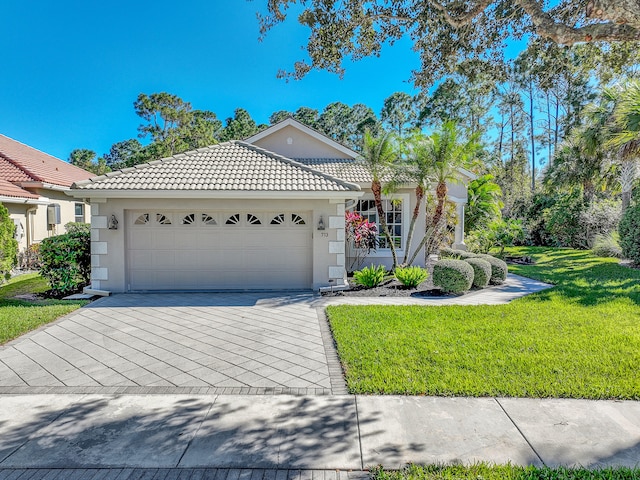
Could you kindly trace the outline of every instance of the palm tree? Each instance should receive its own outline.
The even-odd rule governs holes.
[[[394,191],[403,184],[412,183],[416,185],[415,190],[416,202],[409,225],[404,257],[403,258],[402,265],[407,265],[414,234],[416,222],[422,209],[426,193],[429,189],[434,178],[433,166],[431,153],[432,147],[431,145],[432,141],[429,137],[417,131],[405,141],[403,147],[403,156],[402,161],[398,163],[397,167],[394,171],[394,176],[386,187],[386,191]]]
[[[501,218],[501,209],[504,205],[500,198],[502,197],[502,190],[499,185],[493,182],[494,177],[490,174],[485,174],[474,180],[469,183],[467,188],[468,194],[468,199],[467,208],[465,214],[465,231],[470,231],[474,230],[482,223],[487,224],[496,219]]]
[[[443,218],[448,190],[447,182],[460,183],[459,168],[469,166],[475,158],[481,147],[478,141],[479,135],[475,134],[463,140],[455,122],[449,121],[443,123],[439,131],[434,132],[430,137],[428,153],[432,168],[434,183],[436,183],[436,206],[433,214],[427,224],[425,235],[409,261],[409,264],[413,263],[418,253],[427,243],[442,227],[441,222]],[[425,254],[429,254],[434,245],[429,245]]]
[[[393,271],[398,265],[396,246],[389,231],[386,220],[386,215],[383,207],[382,198],[382,180],[393,178],[393,172],[399,157],[394,135],[388,132],[379,137],[373,137],[367,129],[364,135],[364,140],[362,152],[359,158],[359,161],[372,177],[371,187],[382,233],[390,247],[393,261]]]
[[[622,207],[623,213],[630,204],[633,185],[637,176],[637,166],[640,155],[640,81],[634,80],[626,84],[624,88],[616,93],[611,125],[611,136],[607,144],[618,149],[620,160],[620,180],[622,191]]]

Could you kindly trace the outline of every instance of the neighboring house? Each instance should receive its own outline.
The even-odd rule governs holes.
[[[88,290],[96,293],[165,290],[269,289],[305,289],[344,284],[346,278],[345,211],[353,208],[375,220],[368,174],[356,161],[357,153],[292,119],[287,119],[243,141],[232,141],[204,148],[75,183],[72,187],[75,198],[89,198],[92,210],[92,285]],[[384,200],[401,255],[405,246],[408,224],[415,201],[412,185]],[[466,201],[466,187],[452,184],[449,199],[463,206]],[[389,248],[379,248],[366,262],[391,264]],[[415,229],[424,231],[425,219],[423,213]],[[462,245],[462,229],[458,230],[457,242]]]
[[[16,226],[16,237],[21,251],[47,237],[63,233],[65,224],[71,222],[90,222],[89,206],[81,199],[75,199],[67,195],[73,182],[89,179],[93,174],[3,135],[0,135],[0,201],[7,209]]]

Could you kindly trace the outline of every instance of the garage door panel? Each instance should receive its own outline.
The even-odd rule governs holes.
[[[263,223],[259,225],[250,225],[251,214],[240,211],[239,224],[227,225],[220,220],[216,225],[205,224],[201,212],[195,212],[193,223],[183,223],[179,220],[192,212],[162,212],[173,220],[173,224],[159,224],[154,211],[150,215],[150,221],[146,224],[133,224],[133,219],[137,219],[146,212],[131,212],[129,216],[127,241],[128,257],[128,281],[132,290],[195,290],[218,289],[305,289],[311,287],[312,257],[311,225],[292,225],[292,213],[285,213],[285,223],[277,225],[266,224],[265,218],[273,216],[269,214],[260,214]],[[220,219],[227,219],[231,215],[223,212],[217,214]]]

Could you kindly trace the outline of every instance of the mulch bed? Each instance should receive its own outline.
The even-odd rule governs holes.
[[[434,287],[430,277],[416,288],[408,288],[395,279],[390,279],[385,281],[377,287],[373,288],[366,288],[355,284],[349,279],[350,290],[346,290],[331,292],[323,292],[322,296],[339,297],[419,297],[454,297],[460,295],[448,294],[443,292],[438,288]]]

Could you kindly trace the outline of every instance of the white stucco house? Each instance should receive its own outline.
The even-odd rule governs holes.
[[[20,252],[50,236],[65,233],[64,225],[70,222],[90,222],[89,206],[82,201],[67,195],[73,182],[90,178],[93,174],[6,136],[0,134],[0,201],[7,209],[16,226],[15,233]]]
[[[100,294],[135,291],[186,291],[232,289],[313,289],[344,284],[346,279],[345,210],[354,209],[376,219],[367,172],[356,161],[357,153],[292,119],[287,119],[243,141],[226,142],[75,183],[72,187],[74,197],[90,202],[92,214],[92,282],[87,291]],[[403,254],[408,225],[415,200],[412,186],[408,185],[386,200],[388,220]],[[450,200],[457,203],[461,213],[466,202],[465,184],[451,184]],[[366,262],[391,265],[389,248],[378,248]],[[424,212],[416,225],[417,231],[424,231]],[[474,177],[470,172],[460,172],[464,181]],[[461,227],[455,241],[463,243]]]

